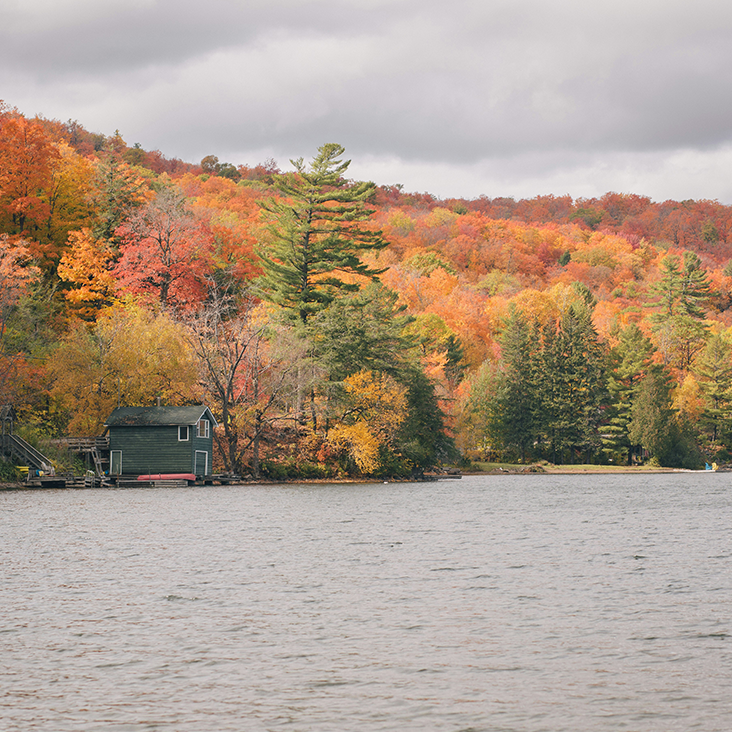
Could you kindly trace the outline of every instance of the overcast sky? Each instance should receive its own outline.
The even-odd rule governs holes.
[[[562,195],[593,196],[609,191],[646,194],[655,200],[712,198],[732,205],[732,2],[719,0],[403,0],[0,0],[0,98],[27,115],[79,120],[88,130],[112,134],[118,128],[126,141],[193,163],[211,153],[228,162],[254,164],[273,156],[285,170],[291,157],[311,158],[320,144],[337,141],[346,147],[353,177],[449,197]]]

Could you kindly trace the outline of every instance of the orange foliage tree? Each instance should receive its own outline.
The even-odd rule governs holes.
[[[25,237],[34,256],[42,253],[35,251],[36,244],[30,240],[39,238],[43,224],[49,218],[50,208],[47,194],[52,185],[53,164],[59,157],[58,151],[40,124],[18,115],[0,115],[0,224],[7,233]]]
[[[100,309],[111,304],[116,287],[116,280],[112,274],[111,269],[114,254],[111,245],[103,239],[95,239],[90,229],[85,228],[80,231],[72,231],[69,236],[69,247],[62,257],[57,271],[60,279],[70,285],[70,289],[65,292],[65,296],[75,312],[84,320],[92,320]]]

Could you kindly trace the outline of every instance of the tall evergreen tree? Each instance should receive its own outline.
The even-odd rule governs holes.
[[[704,305],[709,301],[711,289],[706,273],[702,266],[700,258],[695,252],[685,251],[683,257],[683,269],[681,275],[681,286],[680,303],[684,312],[691,317],[700,320],[705,317]]]
[[[657,299],[649,304],[660,309],[650,317],[660,349],[663,353],[667,364],[675,366],[683,370],[689,369],[695,356],[704,346],[707,330],[703,321],[705,316],[704,307],[710,296],[710,285],[700,259],[695,253],[686,251],[683,257],[683,267],[676,257],[668,256],[661,260],[661,279],[650,289]]]
[[[651,322],[658,323],[672,317],[677,313],[678,303],[681,293],[681,278],[678,259],[672,256],[666,256],[661,261],[659,267],[661,276],[659,280],[651,286],[651,292],[658,299],[650,305],[660,308],[659,312],[651,316]]]
[[[589,457],[597,451],[601,442],[599,428],[602,417],[602,408],[606,395],[605,368],[605,355],[592,321],[590,307],[571,305],[565,314],[556,330],[545,330],[542,352],[543,377],[539,389],[539,402],[542,408],[543,432],[553,460],[569,458],[571,463],[580,454],[584,453]]]
[[[468,394],[460,400],[459,433],[466,439],[462,447],[478,449],[481,458],[490,458],[497,449],[491,430],[495,404],[495,397],[502,383],[503,376],[496,362],[486,360],[479,367],[475,373],[468,377],[470,386]]]
[[[608,389],[611,401],[609,422],[603,431],[610,436],[605,442],[611,452],[624,452],[629,466],[632,462],[635,447],[629,438],[629,426],[632,419],[633,406],[640,382],[650,369],[652,356],[655,349],[653,345],[636,324],[631,324],[620,332],[618,344],[610,352],[610,367],[608,371]]]
[[[491,402],[489,430],[497,446],[504,452],[515,455],[525,460],[538,437],[538,418],[541,408],[538,402],[537,383],[538,329],[536,324],[529,324],[518,310],[512,308],[507,318],[501,339],[503,367],[498,388]]]
[[[696,373],[698,381],[705,398],[706,404],[701,427],[706,432],[710,442],[715,446],[723,439],[729,446],[732,414],[732,346],[718,334],[710,338],[704,351],[699,355],[696,365]]]
[[[445,374],[452,387],[456,386],[463,380],[466,369],[465,354],[462,342],[460,338],[451,333],[446,339],[444,343],[446,354]]]
[[[371,268],[360,259],[360,253],[382,249],[386,244],[380,233],[367,224],[373,211],[365,204],[375,191],[375,184],[368,182],[350,183],[344,177],[351,162],[340,159],[345,151],[341,144],[329,143],[320,147],[310,166],[305,165],[302,158],[292,161],[296,171],[276,178],[275,185],[283,197],[264,202],[263,208],[270,215],[269,242],[260,248],[259,254],[264,272],[256,284],[262,297],[290,311],[305,325],[311,315],[327,307],[340,292],[355,292],[360,287],[352,281],[347,282],[341,275],[358,275],[372,279],[383,271]]]
[[[147,186],[144,180],[116,155],[111,152],[107,152],[97,167],[97,176],[95,186],[91,197],[97,211],[96,221],[92,230],[95,238],[109,241],[116,248],[122,243],[116,232],[119,226],[137,209],[141,207],[150,196]]]
[[[397,445],[400,455],[417,475],[434,466],[457,458],[458,454],[452,437],[445,432],[445,416],[440,408],[434,384],[419,366],[415,365],[403,374],[401,380],[407,388],[407,398],[408,414],[397,436]]]
[[[411,362],[410,351],[415,344],[412,338],[407,335],[407,327],[415,318],[405,314],[405,307],[397,304],[397,294],[378,283],[372,283],[359,292],[339,298],[326,309],[311,317],[308,324],[313,356],[325,368],[330,379],[337,382],[364,369],[385,373],[398,378]]]
[[[676,463],[673,453],[675,444],[678,440],[678,429],[674,419],[674,411],[671,398],[672,380],[666,369],[658,365],[653,365],[638,386],[637,394],[632,409],[632,419],[629,425],[629,437],[632,443],[641,445],[651,456],[656,458],[662,466]]]
[[[338,298],[328,308],[317,313],[308,320],[307,327],[312,346],[312,356],[325,371],[326,381],[319,385],[319,391],[325,394],[326,426],[330,423],[331,412],[343,396],[342,381],[365,369],[375,374],[386,374],[392,381],[405,389],[407,404],[406,417],[394,440],[395,453],[389,457],[382,455],[392,475],[411,471],[419,473],[445,459],[455,457],[454,443],[445,430],[445,418],[440,408],[434,385],[425,374],[416,356],[415,342],[408,332],[408,326],[413,320],[397,302],[397,295],[378,283],[372,283],[358,293]]]

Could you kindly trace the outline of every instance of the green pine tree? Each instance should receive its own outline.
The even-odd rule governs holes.
[[[705,397],[706,405],[701,425],[713,447],[721,441],[729,448],[732,414],[732,346],[718,334],[710,338],[704,351],[699,355],[696,365],[696,374],[699,385]]]
[[[376,281],[356,293],[339,298],[326,309],[312,316],[307,324],[312,346],[312,355],[326,371],[329,380],[339,382],[363,369],[385,373],[397,378],[411,365],[411,352],[415,345],[414,340],[408,333],[408,327],[415,318],[405,313],[405,306],[398,305],[398,295]]]
[[[707,331],[704,321],[705,314],[704,307],[710,296],[710,285],[700,259],[695,253],[687,251],[683,256],[683,267],[677,257],[667,256],[661,260],[661,279],[650,289],[657,299],[649,305],[660,309],[650,317],[659,348],[664,355],[666,363],[688,371],[696,354],[704,347]]]
[[[539,401],[541,405],[545,439],[549,446],[553,461],[568,459],[572,462],[583,453],[588,460],[596,453],[601,444],[600,425],[603,417],[602,406],[606,401],[605,352],[592,322],[590,307],[572,305],[565,314],[556,330],[545,329],[542,353],[543,375],[539,391]]]
[[[499,383],[490,405],[489,431],[496,446],[509,457],[519,457],[523,462],[532,450],[538,436],[538,420],[540,412],[537,389],[538,328],[534,325],[529,324],[521,313],[514,309],[509,312],[502,334],[501,341],[503,365]]]
[[[342,396],[341,383],[345,378],[364,369],[377,373],[386,373],[407,389],[407,417],[395,440],[395,452],[390,456],[382,455],[392,474],[420,473],[440,462],[456,457],[454,443],[445,431],[445,417],[440,409],[434,385],[425,374],[418,357],[418,348],[409,328],[414,318],[404,313],[404,306],[398,306],[397,295],[379,283],[372,283],[360,291],[337,299],[326,309],[314,314],[307,322],[312,357],[324,371],[324,379],[318,386],[319,393],[324,396],[325,425],[329,424],[331,413]]]
[[[458,455],[453,438],[445,431],[445,416],[440,407],[434,384],[428,377],[420,366],[415,364],[402,375],[400,379],[407,389],[408,415],[397,436],[397,446],[401,459],[410,467],[413,474],[418,475],[439,464],[456,460]]]
[[[632,410],[640,381],[648,373],[655,348],[636,324],[631,324],[620,332],[618,344],[610,352],[610,367],[608,371],[608,389],[611,403],[609,411],[610,415],[609,421],[604,431],[608,436],[605,441],[608,451],[624,453],[628,464],[632,463],[635,445],[631,442],[629,435],[629,426],[632,419]]]
[[[373,212],[365,203],[375,193],[375,184],[368,182],[351,183],[344,177],[351,162],[340,159],[345,150],[340,144],[329,143],[320,147],[310,166],[305,165],[302,158],[292,161],[296,171],[276,178],[275,184],[282,198],[268,200],[262,207],[270,215],[269,242],[258,250],[264,272],[256,286],[262,297],[288,310],[305,325],[310,316],[328,306],[339,293],[357,291],[359,286],[342,278],[344,274],[374,278],[383,271],[371,268],[360,259],[360,253],[382,249],[386,244],[380,233],[369,226],[368,221]]]
[[[670,376],[663,366],[653,365],[639,384],[632,410],[632,418],[629,424],[629,438],[632,443],[640,445],[648,454],[662,465],[672,465],[676,462],[673,449],[678,439],[678,429],[675,421],[671,395],[672,381]]]

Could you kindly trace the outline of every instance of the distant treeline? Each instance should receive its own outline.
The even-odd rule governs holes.
[[[0,127],[0,402],[14,404],[30,439],[97,433],[116,404],[207,402],[219,419],[217,463],[225,469],[273,475],[410,474],[463,458],[610,462],[655,460],[662,464],[698,466],[706,460],[727,461],[732,450],[732,208],[713,201],[654,202],[640,195],[611,193],[596,199],[544,196],[518,201],[508,198],[448,199],[350,180],[342,147],[324,144],[309,163],[236,165],[211,154],[195,165],[127,144],[121,136],[90,133],[79,123],[30,118],[2,105]]]

